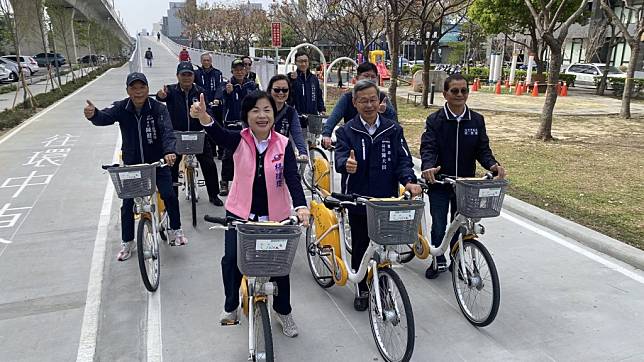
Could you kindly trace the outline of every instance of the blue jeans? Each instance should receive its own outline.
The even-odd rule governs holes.
[[[453,221],[456,211],[456,196],[452,186],[451,185],[435,184],[431,184],[429,192],[430,211],[432,219],[431,234],[431,245],[435,247],[439,247],[445,234],[447,226],[447,219],[448,211],[450,214],[450,221]],[[451,247],[458,240],[459,232],[456,232],[450,243]]]
[[[170,225],[171,229],[176,230],[181,228],[179,205],[177,196],[173,189],[170,169],[167,167],[156,169],[156,182],[158,191],[165,205],[170,221]],[[133,199],[124,199],[122,203],[121,212],[121,218],[122,240],[126,242],[134,240],[135,227],[134,222],[134,203]]]

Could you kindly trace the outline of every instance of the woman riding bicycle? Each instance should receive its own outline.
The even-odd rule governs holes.
[[[206,113],[206,104],[202,93],[200,102],[193,105],[191,109],[192,116],[199,119],[208,134],[221,146],[233,152],[233,158],[236,165],[231,188],[225,206],[228,216],[244,220],[261,221],[280,221],[290,217],[293,205],[299,219],[306,227],[310,215],[300,181],[294,152],[287,138],[273,130],[276,111],[275,101],[265,92],[259,91],[248,94],[243,100],[241,106],[241,119],[247,127],[240,131],[228,130],[223,128]],[[225,303],[221,318],[223,324],[237,321],[237,311],[239,304],[239,292],[242,276],[237,265],[237,233],[233,230],[227,230],[225,236],[225,254],[222,260],[222,274],[225,292]],[[274,297],[273,308],[277,314],[282,325],[284,334],[289,337],[294,337],[299,333],[291,315],[289,276],[271,278],[277,285],[279,293]]]
[[[279,74],[270,79],[267,90],[275,101],[277,113],[275,119],[274,129],[285,137],[292,137],[299,154],[298,158],[305,160],[308,158],[308,153],[303,132],[296,109],[286,103],[289,97],[290,87],[290,82],[287,76]]]

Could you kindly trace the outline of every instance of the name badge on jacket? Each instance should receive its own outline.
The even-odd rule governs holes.
[[[467,136],[478,136],[478,129],[476,128],[464,128],[464,135]]]

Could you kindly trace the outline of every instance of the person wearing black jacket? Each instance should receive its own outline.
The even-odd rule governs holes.
[[[309,55],[305,52],[298,52],[295,56],[295,60],[297,67],[296,72],[290,73],[292,89],[289,102],[297,111],[299,115],[310,114],[321,114],[326,112],[323,96],[323,92],[318,79],[309,69]],[[305,134],[308,127],[308,123],[305,119],[301,118],[301,126]]]
[[[223,75],[221,71],[212,66],[212,53],[206,52],[200,56],[201,66],[195,72],[195,84],[201,87],[205,90],[206,102],[211,108],[215,120],[222,124],[222,99]],[[211,137],[207,137],[214,154],[217,146]]]
[[[157,101],[166,102],[170,115],[174,131],[199,131],[203,129],[198,119],[190,117],[189,111],[192,104],[199,101],[199,95],[206,92],[204,89],[194,84],[194,72],[192,63],[188,62],[180,62],[177,68],[177,75],[178,83],[173,85],[164,85],[163,89],[157,91]],[[205,142],[204,145],[203,153],[196,156],[202,170],[210,202],[217,206],[223,206],[223,202],[219,197],[219,187],[217,169],[214,161],[212,149],[209,142]],[[172,174],[173,182],[177,182],[179,173],[179,165],[182,156],[178,154],[178,160],[172,168]]]
[[[429,192],[430,212],[432,217],[431,238],[431,245],[438,247],[441,243],[446,231],[448,208],[453,221],[456,210],[456,198],[452,185],[435,184],[435,178],[437,174],[461,177],[474,177],[477,160],[482,167],[495,173],[498,178],[505,178],[505,170],[496,160],[489,145],[489,139],[487,135],[483,116],[471,110],[466,104],[468,96],[468,82],[459,74],[450,75],[445,81],[443,94],[447,102],[443,108],[430,115],[427,119],[425,131],[422,136],[420,148],[422,163],[422,177],[431,183]],[[441,255],[435,258],[437,265],[437,269],[430,265],[425,274],[428,279],[434,279],[442,272],[446,270],[447,262],[445,256]],[[452,240],[452,245],[458,238],[458,232]]]
[[[112,106],[101,110],[96,109],[92,102],[88,100],[84,112],[85,117],[97,126],[107,126],[119,122],[122,140],[122,158],[125,165],[131,165],[156,162],[163,158],[170,166],[176,161],[175,148],[176,141],[166,106],[148,97],[149,88],[147,78],[141,73],[131,73],[127,78],[126,84],[129,97],[123,100],[114,102]],[[177,195],[173,189],[171,175],[168,168],[156,168],[156,181],[159,192],[166,206],[170,220],[170,226],[174,231],[175,243],[179,245],[185,245],[187,241],[181,228],[180,213]],[[122,246],[116,258],[121,261],[129,258],[134,247],[134,226],[133,199],[124,199],[121,208]]]
[[[380,103],[378,86],[371,81],[361,80],[354,86],[352,101],[359,114],[336,131],[335,169],[342,175],[343,193],[382,198],[399,196],[399,184],[414,195],[418,195],[422,192],[413,170],[413,162],[404,136],[402,127],[395,122],[381,116],[378,111]],[[367,220],[365,206],[350,208],[348,212],[352,244],[351,268],[358,270],[369,243]],[[358,285],[358,294],[354,300],[354,308],[360,312],[368,308],[368,291],[366,282],[364,278]]]
[[[244,66],[246,70],[247,74],[246,73],[246,78],[256,83],[257,83],[259,89],[259,81],[257,78],[257,74],[251,70],[252,66],[252,58],[249,56],[245,56],[241,58],[244,63]]]
[[[147,64],[148,67],[152,67],[152,64],[153,54],[150,47],[148,47],[147,51],[146,51],[144,56],[146,60]]]

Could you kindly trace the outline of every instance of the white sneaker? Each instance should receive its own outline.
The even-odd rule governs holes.
[[[238,320],[237,309],[235,309],[235,310],[231,312],[227,312],[223,310],[220,316],[220,323],[223,325],[227,325],[236,324]]]
[[[284,334],[288,337],[292,338],[298,336],[298,329],[294,321],[291,313],[287,315],[283,315],[278,313],[274,313],[278,316],[278,320],[282,326],[282,330]]]
[[[178,229],[173,231],[175,236],[174,241],[174,245],[177,246],[183,246],[187,244],[188,243],[188,239],[185,236],[182,229]]]
[[[136,244],[132,241],[128,242],[122,242],[121,245],[121,249],[117,255],[117,260],[120,261],[124,261],[130,258],[132,253],[135,250]]]

